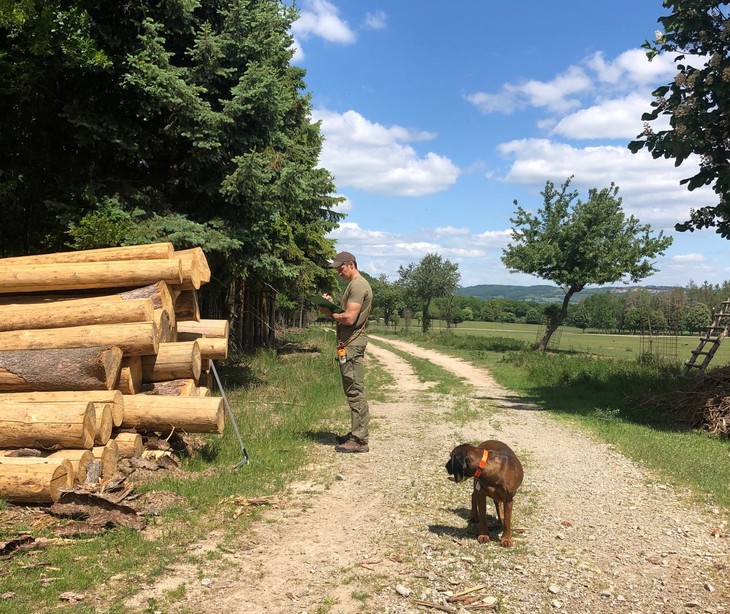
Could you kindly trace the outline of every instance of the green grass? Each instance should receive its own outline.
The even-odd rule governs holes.
[[[565,325],[561,330],[558,349],[563,352],[589,354],[607,357],[624,358],[633,358],[649,350],[649,339],[640,336],[635,334],[605,334],[595,330],[588,329],[584,332],[577,328]],[[457,336],[480,337],[500,337],[519,341],[530,347],[539,341],[539,333],[545,329],[537,325],[527,324],[483,322],[464,322],[448,330],[444,323],[434,319],[430,334],[449,332]],[[691,357],[691,353],[699,343],[699,335],[683,335],[669,338],[656,337],[654,351],[664,354],[676,355],[676,360],[682,364]],[[730,344],[721,344],[713,360],[714,364],[730,364]],[[387,330],[380,324],[369,325],[369,332],[374,334],[395,332],[392,326]],[[409,330],[414,334],[419,334],[420,328],[415,322]],[[403,333],[399,326],[398,332]],[[676,340],[676,352],[674,345]]]
[[[690,380],[678,377],[679,365],[645,357],[603,358],[593,351],[587,354],[558,352],[541,353],[526,348],[521,340],[502,337],[412,333],[397,336],[426,347],[452,353],[480,366],[487,367],[501,385],[520,392],[526,399],[542,407],[557,418],[586,429],[603,440],[612,444],[626,455],[658,473],[665,480],[677,486],[690,488],[700,496],[730,513],[730,490],[727,485],[730,474],[730,439],[721,439],[706,433],[690,429],[677,421],[672,407],[650,409],[638,402],[654,395],[663,395],[690,385]]]

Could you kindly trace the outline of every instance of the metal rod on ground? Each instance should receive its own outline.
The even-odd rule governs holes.
[[[235,465],[234,469],[238,469],[242,465],[248,464],[249,458],[242,439],[233,413],[229,404],[224,390],[213,361],[214,360],[210,360],[211,366],[219,391],[220,390],[229,419],[234,429],[235,434],[239,443],[241,452],[243,459]]]

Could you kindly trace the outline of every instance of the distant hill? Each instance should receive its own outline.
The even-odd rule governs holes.
[[[458,295],[474,297],[485,300],[496,298],[503,298],[518,301],[527,301],[546,304],[563,302],[564,294],[562,289],[554,286],[546,285],[521,286],[509,285],[485,284],[460,288],[457,292]],[[574,296],[574,300],[578,301],[587,296],[599,293],[625,293],[631,289],[643,288],[651,292],[669,291],[672,287],[662,286],[616,286],[614,287],[588,288]]]

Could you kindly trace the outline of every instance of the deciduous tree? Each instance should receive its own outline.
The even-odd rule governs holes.
[[[672,242],[671,237],[664,237],[661,231],[653,238],[650,225],[641,225],[634,216],[625,217],[617,186],[601,189],[590,189],[587,201],[579,200],[577,191],[568,191],[572,177],[568,178],[558,191],[549,180],[542,191],[543,205],[535,215],[524,209],[515,200],[516,214],[512,219],[512,241],[503,252],[502,261],[510,270],[530,274],[555,283],[566,291],[562,305],[551,318],[539,346],[542,351],[547,349],[550,338],[565,319],[571,298],[590,284],[602,285],[628,279],[635,283],[656,271],[650,259],[664,252]]]
[[[457,264],[451,262],[434,253],[429,253],[416,265],[412,263],[405,267],[399,267],[399,282],[410,296],[417,300],[422,310],[422,332],[427,332],[430,327],[429,307],[433,299],[453,295],[456,291],[460,277]]]

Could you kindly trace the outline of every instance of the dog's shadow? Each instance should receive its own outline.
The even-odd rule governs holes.
[[[454,526],[450,525],[436,524],[429,525],[430,532],[440,536],[448,536],[454,539],[471,539],[475,537],[477,533],[477,523],[471,521],[471,508],[460,507],[452,510],[454,514],[463,519],[464,525],[463,527]],[[487,522],[490,539],[490,541],[498,541],[503,528],[496,517],[487,513]]]

